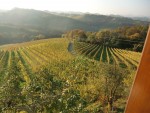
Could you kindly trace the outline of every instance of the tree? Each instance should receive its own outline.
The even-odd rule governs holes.
[[[67,38],[72,40],[75,39],[79,41],[86,41],[87,37],[84,31],[79,29],[74,29],[76,30],[72,30],[66,33],[65,35]]]
[[[89,33],[86,41],[90,43],[97,43],[97,39],[96,38],[95,33],[90,33],[90,35]]]
[[[111,37],[110,32],[111,34],[110,30],[104,30],[97,32],[96,37],[98,41],[100,44],[104,44],[109,41],[110,37]]]
[[[79,33],[78,31],[78,35],[77,38],[78,36],[77,40],[81,42],[85,42],[87,38],[86,34],[82,31],[80,31]]]
[[[123,96],[125,86],[124,81],[127,77],[127,76],[129,73],[128,71],[124,69],[124,70],[119,67],[115,66],[107,66],[110,67],[106,69],[105,72],[105,78],[104,76],[105,80],[103,86],[104,95],[106,98],[105,102],[108,103],[110,110],[110,112],[113,108],[113,105],[116,100]]]

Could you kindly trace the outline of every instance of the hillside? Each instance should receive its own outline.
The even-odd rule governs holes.
[[[150,22],[150,18],[148,17],[132,17],[132,19],[137,20],[146,21]]]
[[[124,110],[126,102],[134,75],[136,67],[138,64],[141,55],[140,53],[119,49],[104,47],[101,45],[82,43],[76,43],[75,48],[77,53],[93,58],[89,59],[80,55],[74,55],[70,54],[67,50],[69,40],[65,38],[55,38],[51,39],[48,39],[15,44],[10,45],[0,46],[0,101],[0,112],[8,112],[19,111],[31,113],[36,113],[40,112],[49,113],[57,113],[61,112],[66,113],[96,113],[108,111],[108,104],[114,106],[114,111],[119,112]],[[114,98],[111,103],[107,98]],[[113,91],[113,94],[109,93]]]
[[[111,28],[115,28],[125,26],[141,25],[141,24],[145,25],[147,22],[136,20],[131,19],[131,18],[124,17],[120,17],[108,16],[104,15],[88,14],[79,14],[74,15],[69,15],[69,17],[74,19],[77,20],[84,22],[85,22],[91,27],[91,31],[96,31],[102,29]]]
[[[92,59],[94,59],[98,61],[103,62],[110,64],[117,65],[121,67],[129,69],[133,69],[138,67],[141,55],[141,53],[139,52],[135,52],[121,49],[113,48],[101,45],[95,44],[82,43],[77,42],[75,45],[75,49],[76,53],[80,54],[81,55],[86,56]]]
[[[61,36],[61,34],[69,30],[76,29],[82,29],[86,31],[95,31],[106,28],[115,28],[123,26],[129,26],[142,24],[143,25],[148,24],[148,22],[133,20],[129,18],[117,17],[106,16],[102,15],[86,14],[63,14],[61,13],[41,11],[29,9],[22,9],[16,8],[10,11],[0,12],[0,44],[11,43],[21,42],[28,41],[35,39],[47,38],[52,37],[57,37]]]

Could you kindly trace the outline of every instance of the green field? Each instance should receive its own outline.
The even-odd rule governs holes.
[[[97,113],[104,113],[110,111],[112,105],[115,112],[123,112],[129,92],[134,75],[136,67],[137,67],[140,59],[141,53],[133,52],[130,51],[112,48],[100,45],[84,43],[80,42],[74,44],[74,48],[76,53],[75,55],[70,54],[67,49],[69,41],[64,38],[54,38],[56,39],[51,39],[35,41],[4,46],[0,46],[0,112],[9,113],[25,112],[30,113]],[[111,97],[114,100],[110,100]]]

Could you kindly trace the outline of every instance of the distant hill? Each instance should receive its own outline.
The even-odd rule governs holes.
[[[130,26],[142,24],[143,25],[148,24],[148,22],[144,21],[133,20],[133,19],[121,17],[116,17],[101,15],[88,14],[80,13],[82,14],[62,13],[51,12],[45,11],[41,11],[29,9],[22,9],[16,8],[10,11],[0,12],[0,44],[10,43],[14,43],[19,42],[28,41],[36,39],[54,37],[60,37],[62,33],[63,33],[69,30],[76,29],[82,29],[88,31],[95,31],[106,28],[115,28],[123,26]]]
[[[137,20],[143,21],[147,21],[150,22],[150,18],[148,17],[132,17],[132,19]]]

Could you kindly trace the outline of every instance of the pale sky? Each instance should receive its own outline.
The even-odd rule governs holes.
[[[82,12],[97,13],[107,15],[112,14],[126,16],[145,16],[150,17],[150,0],[0,0],[0,9],[7,10],[8,10],[12,9],[16,7],[21,8],[33,9],[40,10],[59,11],[67,11]]]

